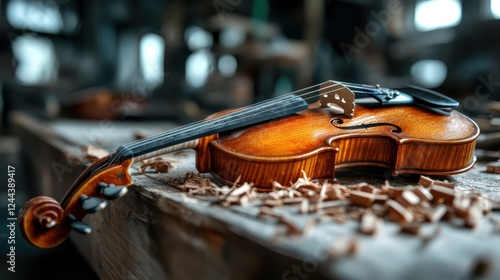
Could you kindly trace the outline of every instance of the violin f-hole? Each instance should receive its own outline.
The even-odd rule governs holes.
[[[340,126],[337,124],[343,124],[344,122],[342,119],[338,118],[333,118],[330,120],[330,124],[337,128],[346,130],[365,129],[381,126],[391,126],[395,128],[396,129],[391,130],[391,132],[398,134],[402,133],[402,128],[394,124],[390,123],[383,122],[379,123],[364,124],[351,126]]]

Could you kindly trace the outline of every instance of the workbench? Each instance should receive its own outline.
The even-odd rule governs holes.
[[[189,195],[176,187],[175,182],[183,179],[187,172],[195,172],[193,152],[184,152],[174,156],[178,163],[176,168],[167,173],[139,173],[137,164],[130,169],[134,184],[124,198],[111,202],[104,211],[84,217],[84,222],[93,228],[91,236],[72,233],[70,239],[101,279],[344,279],[466,279],[481,276],[485,279],[500,279],[500,234],[497,230],[500,213],[495,210],[481,220],[475,228],[469,229],[446,222],[431,223],[423,225],[420,236],[400,233],[397,223],[386,222],[375,236],[359,234],[357,219],[339,223],[329,219],[318,219],[317,214],[300,214],[297,206],[277,207],[273,210],[291,221],[299,228],[306,228],[312,219],[317,221],[314,227],[300,235],[283,234],[285,227],[274,219],[260,216],[258,205],[234,206],[225,207],[214,202],[215,198],[209,195]],[[152,134],[171,128],[174,124],[67,120],[42,120],[23,113],[16,113],[11,116],[12,124],[32,167],[30,176],[38,178],[39,184],[32,186],[36,194],[48,195],[60,200],[69,186],[87,165],[73,162],[75,158],[82,157],[78,146],[98,143],[110,151],[131,140],[138,128]],[[438,178],[453,181],[459,190],[474,190],[488,195],[495,202],[500,200],[500,175],[486,173],[484,163],[478,162],[473,169],[463,174]],[[379,168],[338,169],[336,175],[339,183],[348,185],[366,182],[380,188],[387,180],[393,186],[416,185],[419,177],[413,175],[394,178]],[[350,243],[353,248],[345,254],[332,254],[332,247],[340,247]],[[210,178],[208,174],[201,175]]]

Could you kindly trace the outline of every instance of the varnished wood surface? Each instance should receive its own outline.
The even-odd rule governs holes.
[[[361,137],[386,137],[402,142],[415,142],[445,144],[450,144],[468,142],[478,136],[479,131],[477,127],[470,119],[456,111],[449,116],[442,116],[414,106],[405,106],[378,108],[370,109],[357,104],[355,112],[355,117],[351,119],[343,118],[344,123],[338,126],[343,127],[383,123],[389,123],[397,125],[402,128],[402,133],[392,133],[393,126],[383,126],[346,130],[339,129],[330,124],[330,119],[338,117],[329,113],[328,109],[315,108],[274,121],[233,132],[229,135],[223,134],[216,142],[233,152],[256,157],[281,157],[300,156],[311,152],[319,147],[330,145],[339,139],[350,138],[354,135]]]
[[[404,106],[377,108],[367,108],[357,104],[354,118],[350,119],[342,118],[343,123],[331,122],[332,118],[340,119],[325,109],[315,108],[273,121],[223,134],[218,139],[211,141],[210,150],[210,171],[215,177],[227,183],[235,181],[240,175],[243,181],[251,181],[263,189],[269,188],[274,180],[286,185],[300,177],[303,170],[313,178],[333,178],[336,168],[355,166],[379,166],[387,168],[395,175],[409,173],[445,175],[463,172],[471,168],[475,160],[473,154],[475,141],[479,134],[479,128],[467,117],[455,111],[449,116],[442,116],[414,106]],[[401,133],[394,132],[395,128],[401,128]],[[205,156],[201,161],[208,160]]]

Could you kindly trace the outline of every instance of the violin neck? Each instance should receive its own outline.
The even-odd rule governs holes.
[[[273,119],[281,117],[308,109],[308,103],[302,98],[292,94],[288,94],[249,106],[235,112],[212,119],[202,121],[173,129],[158,135],[133,142],[119,147],[110,160],[112,163],[121,162],[134,157],[134,161],[141,160],[182,149],[191,148],[196,147],[198,138],[219,133]]]

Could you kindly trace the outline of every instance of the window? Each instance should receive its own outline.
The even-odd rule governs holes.
[[[22,84],[31,85],[45,84],[50,82],[56,77],[57,71],[57,61],[54,47],[49,39],[31,35],[22,35],[15,39],[12,44],[12,48],[14,55],[18,62],[18,64],[15,72],[17,78]]]
[[[17,29],[26,29],[34,31],[55,34],[57,34],[61,32],[63,28],[63,21],[58,4],[54,1],[36,1],[14,0],[7,3],[6,12],[7,22],[13,27]]]
[[[461,0],[421,0],[416,2],[415,13],[415,28],[419,31],[428,31],[443,28],[456,26],[460,23],[462,15]]]
[[[164,54],[165,44],[163,39],[159,34],[150,33],[145,35],[141,38],[140,45],[140,65],[142,76],[148,88],[151,89],[163,83],[164,73],[164,69],[163,65],[164,59]]]
[[[500,19],[500,0],[491,0],[490,3],[490,8],[492,16],[496,19]]]
[[[411,76],[414,82],[422,86],[430,88],[435,88],[441,85],[445,80],[447,76],[447,68],[446,64],[442,61],[433,59],[426,59],[415,62],[411,67]]]

